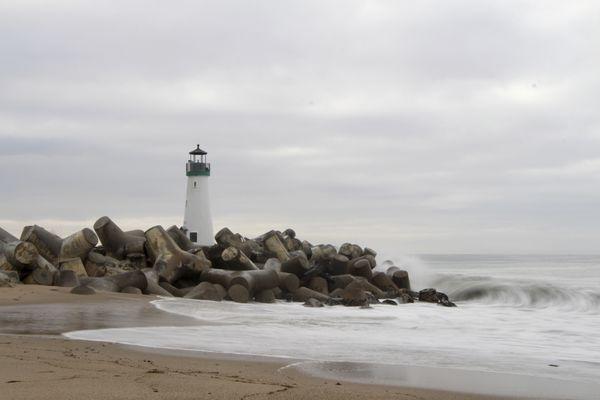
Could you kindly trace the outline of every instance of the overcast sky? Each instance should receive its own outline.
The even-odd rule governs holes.
[[[251,237],[273,228],[294,227],[300,236],[314,242],[355,242],[391,253],[600,253],[600,7],[597,1],[266,1],[3,1],[0,7],[0,225],[19,236],[23,224],[38,223],[62,235],[90,225],[105,214],[127,229],[183,223],[187,154],[198,142],[212,162],[211,195],[215,231],[224,225]]]

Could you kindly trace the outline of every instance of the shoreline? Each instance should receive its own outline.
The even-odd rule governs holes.
[[[416,398],[440,400],[508,399],[512,397],[423,388],[392,386],[375,379],[357,379],[351,367],[335,375],[324,373],[331,363],[320,363],[321,370],[301,368],[290,367],[297,360],[232,354],[179,351],[66,338],[60,334],[74,330],[145,326],[200,325],[197,320],[160,311],[149,303],[158,297],[112,293],[100,293],[90,296],[71,295],[66,288],[20,285],[14,288],[0,288],[0,357],[11,362],[1,362],[0,373],[4,380],[5,393],[12,399],[64,399],[64,381],[68,381],[69,394],[73,391],[89,398],[91,391],[100,398],[146,398],[152,394],[174,399],[201,398],[229,398],[233,397],[315,399],[382,398],[412,399]],[[44,385],[30,385],[39,381]]]

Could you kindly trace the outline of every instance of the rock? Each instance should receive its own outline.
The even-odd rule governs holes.
[[[244,253],[247,257],[252,259],[252,254],[262,252],[262,247],[254,240],[243,238],[240,234],[235,234],[227,228],[222,228],[215,236],[215,241],[224,249],[228,247],[234,247],[238,249]]]
[[[298,250],[302,250],[302,242],[296,238],[296,234],[294,230],[290,228],[285,230],[282,235],[283,237],[283,241],[282,241],[287,250],[290,252]]]
[[[142,295],[142,291],[139,288],[135,287],[127,286],[121,290],[121,293],[134,294]]]
[[[335,247],[331,245],[320,245],[311,247],[311,256],[310,260],[314,265],[321,264],[326,264],[335,257],[338,253]]]
[[[409,293],[405,293],[399,292],[398,294],[397,301],[401,304],[414,303],[414,299]]]
[[[63,239],[60,248],[59,260],[71,258],[76,258],[85,259],[90,252],[98,243],[98,237],[90,228],[84,228]]]
[[[255,270],[251,271],[242,271],[234,273],[230,283],[232,285],[238,284],[247,288],[251,296],[265,290],[272,289],[279,286],[279,277],[276,271],[269,270]]]
[[[295,275],[290,273],[281,272],[277,272],[278,277],[279,281],[279,285],[278,285],[281,290],[285,290],[289,292],[293,292],[300,287],[300,282],[299,278]]]
[[[323,294],[315,291],[306,287],[300,287],[295,291],[291,293],[291,300],[299,302],[306,302],[308,299],[313,298],[323,302],[327,302],[329,300],[329,296]]]
[[[18,275],[16,272],[12,271],[11,272],[7,271],[0,271],[0,287],[13,287],[18,283],[19,283]]]
[[[48,262],[42,257],[38,256],[35,263],[39,265],[32,270],[22,281],[26,284],[35,284],[49,286],[53,285],[56,278],[58,272],[54,266]]]
[[[79,277],[80,285],[85,285],[100,291],[119,292],[126,287],[130,286],[138,288],[144,292],[148,289],[150,283],[145,275],[143,271],[139,271],[131,271],[120,274],[107,277],[96,278],[86,277]],[[168,292],[162,291],[168,295]],[[162,290],[157,284],[156,286]]]
[[[58,236],[37,225],[23,227],[24,228],[21,235],[21,240],[33,244],[36,248],[38,253],[47,260],[54,265],[57,266],[60,258],[61,249],[63,240]]]
[[[327,281],[324,278],[320,277],[313,277],[309,282],[307,286],[309,288],[322,294],[327,295],[329,294],[328,285]]]
[[[272,253],[283,263],[287,261],[291,258],[289,253],[279,236],[275,231],[271,231],[264,235],[263,242],[265,249]],[[290,272],[289,270],[284,272]]]
[[[437,293],[436,289],[430,288],[426,289],[424,289],[419,292],[419,301],[427,302],[436,303],[438,302]]]
[[[456,304],[452,302],[451,302],[446,294],[441,292],[437,292],[438,305],[444,306],[447,307],[456,307]]]
[[[309,259],[311,259],[312,255],[312,247],[314,247],[311,243],[305,240],[301,242],[302,250]]]
[[[397,302],[391,299],[385,299],[380,302],[383,304],[389,305],[393,305],[397,306],[398,304]]]
[[[69,270],[74,272],[79,278],[88,276],[85,267],[80,258],[76,257],[78,258],[73,258],[62,260],[59,265],[59,271],[64,271]]]
[[[73,289],[69,292],[73,294],[84,295],[91,295],[96,293],[96,291],[92,288],[88,286],[84,285],[80,285],[73,288]]]
[[[62,270],[64,271],[59,271],[56,275],[54,283],[55,286],[66,287],[75,287],[80,285],[79,279],[76,274],[73,270]]]
[[[360,277],[355,277],[355,282],[352,284],[357,284],[361,286],[363,290],[364,290],[370,293],[376,298],[385,298],[387,294],[369,282],[366,278]]]
[[[222,285],[218,284],[213,284],[213,286],[218,293],[218,294],[221,299],[225,299],[227,295],[227,291]]]
[[[349,262],[347,272],[354,276],[360,276],[369,279],[373,277],[371,263],[365,258],[360,258],[354,259]]]
[[[398,288],[410,290],[411,289],[410,284],[409,276],[407,271],[402,270],[394,266],[389,267],[386,272],[388,276],[394,283]]]
[[[361,306],[369,303],[369,297],[366,292],[358,282],[353,282],[346,287],[342,293],[342,303],[347,306]]]
[[[329,262],[327,266],[327,272],[332,275],[342,275],[348,273],[348,268],[349,258],[341,254],[336,254]]]
[[[152,268],[146,268],[140,271],[133,271],[129,273],[138,272],[142,272],[146,279],[146,288],[140,287],[140,288],[144,294],[149,294],[162,296],[167,297],[174,297],[171,293],[163,288],[158,284],[159,280],[159,276],[157,271]]]
[[[105,275],[107,270],[106,265],[107,257],[95,251],[91,251],[88,255],[84,263],[84,267],[88,276],[91,277],[101,277]]]
[[[223,299],[222,292],[219,290],[212,284],[208,282],[201,282],[184,296],[184,298],[191,299],[201,300],[222,301]]]
[[[296,255],[298,256],[291,257],[281,263],[280,269],[282,272],[291,273],[295,275],[299,278],[303,277],[309,269],[310,267],[308,260],[304,257],[300,255]]]
[[[183,230],[174,225],[167,229],[167,232],[175,242],[182,250],[187,251],[197,249],[201,249],[201,246],[197,244],[192,242],[186,235]]]
[[[258,268],[245,254],[245,253],[235,247],[231,246],[223,251],[221,255],[222,260],[226,263],[228,269],[237,270],[258,270]]]
[[[304,304],[305,307],[313,307],[317,308],[320,307],[324,307],[324,304],[320,301],[316,299],[313,298],[309,298]]]
[[[341,275],[331,276],[329,279],[329,289],[331,292],[339,288],[343,289],[356,280],[357,279],[353,276],[349,274],[345,274]]]
[[[254,298],[256,302],[265,303],[274,303],[275,301],[275,295],[273,291],[269,289],[261,291],[255,294]]]
[[[183,277],[199,277],[201,272],[211,267],[211,262],[206,258],[202,252],[193,254],[184,251],[180,248],[177,245],[161,226],[155,226],[145,231],[146,241],[146,249],[151,260],[155,260],[153,268],[158,272],[159,276],[168,282],[172,283]]]
[[[10,264],[12,268],[18,271],[34,267],[36,261],[39,254],[35,246],[31,243],[18,240],[7,232],[2,230],[0,233],[0,253],[6,261],[3,262]]]
[[[219,284],[227,290],[231,285],[231,280],[236,272],[227,270],[215,269],[214,268],[203,271],[200,277],[201,281],[209,282],[215,284]]]
[[[382,272],[375,272],[370,280],[372,284],[381,290],[385,292],[397,292],[399,289],[392,280],[386,273]]]
[[[117,259],[121,260],[125,258],[128,253],[144,253],[144,246],[146,241],[145,237],[139,236],[139,233],[130,233],[124,232],[108,217],[105,216],[98,219],[94,224],[94,229],[103,246],[106,250],[108,255]]]
[[[456,307],[456,304],[452,303],[449,299],[447,295],[441,292],[437,292],[436,289],[428,288],[429,289],[424,289],[419,292],[419,301],[434,303],[444,306],[449,307]]]
[[[271,257],[273,258],[268,258],[265,262],[262,269],[268,270],[281,271],[281,263],[278,258]]]
[[[284,294],[283,290],[278,287],[271,289],[276,299],[282,299],[284,298]],[[290,292],[285,292],[288,293]]]
[[[141,253],[130,253],[126,255],[126,260],[119,263],[121,265],[126,264],[130,270],[139,270],[143,269],[147,267],[147,260],[145,254]]]
[[[369,255],[373,257],[375,257],[377,256],[377,252],[371,248],[365,247],[363,251],[363,255]]]
[[[359,246],[355,244],[347,243],[345,243],[340,246],[339,253],[340,254],[345,256],[349,258],[350,260],[355,259],[363,255],[363,249]]]
[[[175,297],[183,297],[193,289],[193,287],[185,288],[178,288],[165,281],[161,281],[157,284],[162,288],[168,292]]]
[[[227,290],[228,297],[232,300],[236,302],[243,303],[247,303],[250,299],[250,292],[246,287],[239,284],[234,284]]]

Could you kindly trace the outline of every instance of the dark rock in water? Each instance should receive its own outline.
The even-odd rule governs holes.
[[[410,294],[406,293],[398,293],[398,295],[397,299],[400,304],[414,303],[414,299]]]
[[[343,305],[343,301],[341,297],[332,297],[328,299],[327,300],[324,304],[328,305],[329,306],[334,306]]]
[[[304,304],[305,307],[324,307],[324,304],[320,301],[316,299],[312,298],[309,298]]]
[[[234,284],[227,290],[228,297],[232,300],[236,302],[243,303],[247,303],[250,299],[250,293],[248,289],[244,286],[239,284]]]
[[[344,290],[342,294],[342,303],[347,306],[361,306],[365,304],[369,304],[369,298],[367,292],[363,290],[361,286],[357,284],[349,284]]]
[[[450,301],[447,295],[441,292],[437,292],[438,304],[439,305],[447,307],[457,307],[455,306],[457,305]]]
[[[419,301],[427,302],[436,303],[438,302],[437,293],[436,289],[430,288],[426,289],[424,289],[419,292]]]
[[[73,288],[73,289],[69,292],[73,294],[84,295],[92,295],[96,293],[96,291],[92,288],[88,286],[84,285],[80,285]]]
[[[265,303],[274,303],[275,301],[275,296],[274,292],[270,289],[266,289],[255,293],[254,298],[256,302]]]
[[[456,304],[446,299],[447,300],[440,300],[440,303],[439,301],[438,305],[448,307],[456,307]]]
[[[456,307],[456,305],[450,301],[447,295],[441,292],[437,292],[436,289],[428,288],[429,289],[424,289],[419,292],[419,301],[429,302],[438,304],[443,306],[450,307]]]
[[[397,302],[391,299],[383,299],[385,300],[381,301],[381,304],[392,305],[393,305],[397,306],[398,304]]]
[[[329,296],[323,294],[306,287],[301,287],[294,291],[291,295],[292,301],[305,302],[311,298],[313,298],[325,302],[329,300]]]
[[[138,288],[129,286],[127,287],[126,287],[121,290],[121,293],[134,294],[142,294],[142,291]]]

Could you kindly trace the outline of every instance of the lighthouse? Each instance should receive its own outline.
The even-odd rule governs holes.
[[[183,229],[187,237],[193,242],[202,245],[212,245],[214,242],[212,219],[210,209],[208,183],[211,167],[206,158],[207,152],[203,151],[197,144],[197,148],[189,152],[189,159],[186,165],[187,186],[186,193],[185,211],[183,225]]]

